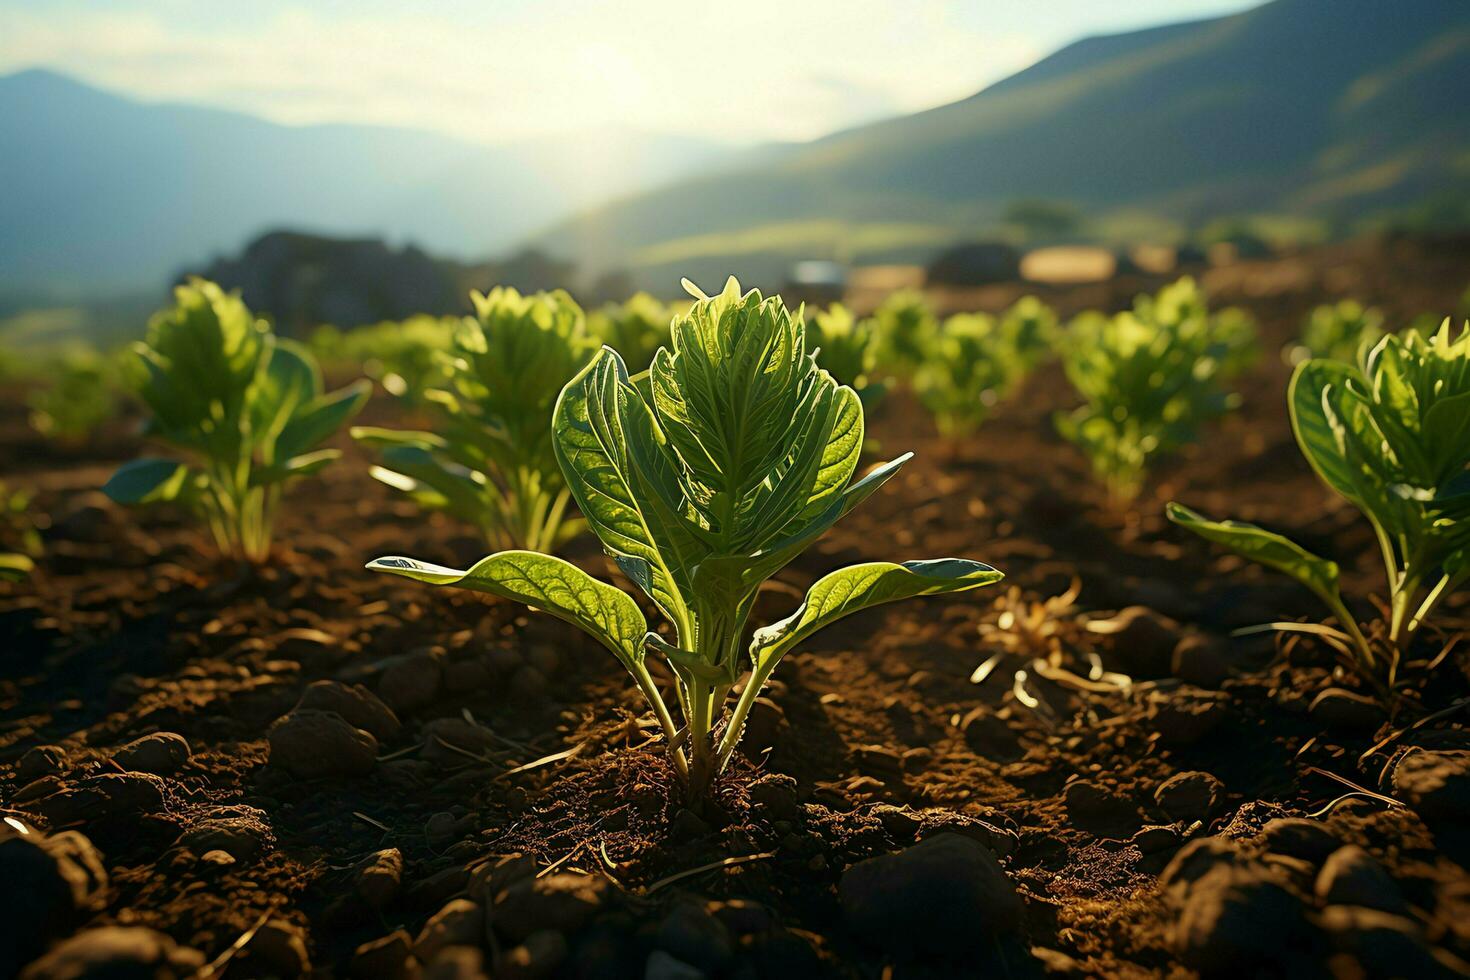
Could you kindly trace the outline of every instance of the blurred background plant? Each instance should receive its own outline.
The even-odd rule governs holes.
[[[1258,356],[1253,320],[1242,311],[1228,310],[1211,315],[1204,297],[1193,280],[1185,278],[1160,290],[1156,296],[1139,295],[1132,309],[1111,317],[1095,312],[1084,313],[1070,324],[1061,342],[1063,365],[1068,378],[1086,402],[1075,410],[1055,416],[1059,432],[1085,452],[1115,505],[1125,505],[1137,497],[1153,461],[1196,440],[1202,426],[1238,405],[1239,397],[1228,388],[1229,382]]]
[[[356,426],[351,433],[360,443],[380,449],[381,464],[372,468],[374,478],[405,493],[424,509],[443,511],[476,527],[494,548],[553,551],[583,528],[584,522],[567,514],[571,498],[553,451],[551,415],[561,388],[593,357],[599,342],[588,332],[586,314],[564,290],[526,295],[501,286],[488,294],[472,293],[476,316],[464,319],[453,332],[449,350],[439,357],[443,372],[439,385],[412,394],[433,413],[433,429],[427,432]]]
[[[1357,363],[1361,348],[1374,344],[1383,334],[1384,317],[1378,309],[1364,306],[1355,299],[1345,299],[1336,303],[1319,305],[1310,312],[1303,326],[1299,342],[1289,347],[1283,352],[1287,363],[1293,366],[1314,358],[1324,358],[1350,363]]]

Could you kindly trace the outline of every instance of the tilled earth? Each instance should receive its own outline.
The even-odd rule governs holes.
[[[39,977],[171,975],[413,977],[814,977],[1251,975],[1365,977],[1470,975],[1470,742],[1461,712],[1470,689],[1470,644],[1462,643],[1470,601],[1454,598],[1406,671],[1414,681],[1392,718],[1315,643],[1229,635],[1237,627],[1320,614],[1309,593],[1171,528],[1160,516],[1164,500],[1270,525],[1342,563],[1352,596],[1381,592],[1370,528],[1320,487],[1296,452],[1283,410],[1287,369],[1276,355],[1312,304],[1348,294],[1383,306],[1393,322],[1453,306],[1470,277],[1466,242],[1363,242],[1208,273],[1215,301],[1247,306],[1262,323],[1264,357],[1241,385],[1245,406],[1159,472],[1131,514],[1110,511],[1080,456],[1051,429],[1051,414],[1071,404],[1058,368],[1046,367],[971,440],[946,444],[900,392],[870,418],[876,460],[913,447],[919,459],[780,577],[756,610],[760,623],[786,615],[816,576],[857,559],[971,556],[1001,567],[1008,581],[981,592],[883,607],[832,627],[784,663],[758,704],[737,763],[699,814],[682,807],[655,728],[614,660],[571,628],[509,605],[366,573],[365,560],[396,552],[454,565],[481,552],[454,522],[418,514],[369,478],[359,451],[288,498],[273,564],[253,573],[215,561],[198,529],[174,513],[118,511],[95,492],[113,465],[140,449],[127,419],[87,447],[48,446],[26,430],[19,391],[0,397],[6,483],[31,490],[52,520],[36,580],[0,589],[0,974]],[[1045,294],[1065,315],[1090,306],[1115,309],[1162,280],[1139,278]],[[1060,649],[1065,671],[1034,669],[1033,616]],[[589,539],[569,556],[605,577],[612,573]],[[945,301],[993,308],[1015,295],[1000,288]],[[370,422],[404,421],[383,396],[369,407]],[[998,652],[1006,654],[979,684],[971,672]],[[1089,680],[1098,665],[1133,682]]]

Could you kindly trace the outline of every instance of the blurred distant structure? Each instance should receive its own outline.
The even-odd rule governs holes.
[[[238,257],[221,258],[198,270],[189,270],[237,291],[253,310],[271,316],[282,334],[299,336],[324,323],[346,328],[423,314],[442,315],[469,312],[468,295],[471,289],[487,290],[496,285],[509,285],[527,291],[558,288],[572,279],[575,267],[531,248],[500,261],[469,264],[435,257],[414,246],[394,248],[375,238],[337,238],[287,231],[273,231],[253,240]]]
[[[848,278],[847,269],[840,263],[828,260],[803,260],[793,265],[780,292],[787,303],[805,303],[809,305],[825,305],[841,301],[846,291]]]
[[[943,251],[931,261],[926,270],[926,284],[933,286],[978,286],[1017,280],[1020,274],[1020,255],[1014,247],[1004,242],[971,242],[954,246]]]

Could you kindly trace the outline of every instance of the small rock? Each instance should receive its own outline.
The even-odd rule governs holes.
[[[309,685],[303,693],[297,705],[298,709],[312,709],[336,713],[352,725],[373,735],[380,743],[390,741],[397,736],[401,728],[401,723],[391,708],[362,684],[346,684],[332,680],[319,680]]]
[[[305,932],[297,925],[283,919],[271,919],[262,925],[244,948],[245,960],[251,974],[288,978],[306,975],[311,972]]]
[[[114,751],[113,759],[126,770],[166,776],[172,775],[191,758],[191,750],[188,742],[183,736],[168,732],[158,732],[137,739]]]
[[[605,899],[606,882],[603,878],[569,873],[558,873],[539,878],[524,879],[511,885],[500,895],[493,908],[492,923],[497,933],[512,942],[523,942],[533,933],[547,928],[571,935],[581,929],[602,906]]]
[[[413,953],[422,962],[429,962],[444,948],[457,945],[476,945],[482,940],[484,933],[484,914],[478,903],[459,897],[447,903],[426,922],[414,944]]]
[[[1376,701],[1369,697],[1339,688],[1327,688],[1318,693],[1311,703],[1308,710],[1313,721],[1327,728],[1346,731],[1374,731],[1387,719],[1386,712]]]
[[[386,908],[398,894],[404,865],[402,853],[395,847],[374,852],[357,872],[354,881],[354,890],[370,908],[380,911]]]
[[[509,886],[519,881],[533,877],[540,871],[540,865],[532,855],[519,853],[495,856],[474,868],[468,890],[469,894],[480,897],[483,904],[493,904]]]
[[[759,903],[741,899],[711,902],[710,911],[724,923],[731,935],[742,936],[765,932],[774,925],[775,919],[769,908]]]
[[[1191,633],[1180,639],[1173,650],[1170,673],[1189,683],[1204,688],[1216,689],[1231,676],[1233,661],[1227,644],[1219,638],[1199,633]]]
[[[546,676],[538,669],[529,665],[524,665],[515,670],[511,675],[507,685],[510,692],[515,698],[525,701],[537,701],[545,696],[549,686]]]
[[[1415,922],[1405,917],[1370,908],[1334,905],[1323,910],[1319,922],[1335,948],[1351,957],[1354,976],[1382,977],[1449,978],[1467,975],[1466,964],[1453,962],[1448,955],[1429,946]]]
[[[85,978],[126,977],[149,978],[153,980],[181,980],[195,976],[205,963],[204,954],[192,948],[178,946],[170,937],[148,928],[107,926],[80,932],[56,946],[21,972],[21,980],[81,980]]]
[[[1394,770],[1393,783],[1397,796],[1408,804],[1428,823],[1442,823],[1448,826],[1457,822],[1470,821],[1470,750],[1451,750],[1441,751],[1415,750],[1401,757]]]
[[[485,757],[495,744],[494,737],[488,729],[459,717],[446,717],[432,720],[424,724],[422,730],[424,745],[421,757],[438,765],[462,766],[473,760],[466,756],[466,752],[478,757]]]
[[[781,732],[786,726],[785,712],[778,704],[766,697],[757,697],[752,704],[740,742],[741,751],[749,758],[759,759],[766,750],[777,744]]]
[[[1223,795],[1224,785],[1211,774],[1199,771],[1177,773],[1159,785],[1155,793],[1155,802],[1173,821],[1188,822],[1206,819],[1215,809]]]
[[[655,950],[649,955],[643,976],[644,980],[707,980],[707,975],[695,966],[685,962],[663,950]]]
[[[1009,878],[989,850],[970,838],[948,833],[936,835],[900,852],[868,859],[849,868],[839,881],[838,898],[852,933],[896,956],[924,951],[946,954],[960,954],[1019,924],[1022,904]]]
[[[1143,826],[1129,841],[1138,848],[1140,853],[1144,855],[1161,853],[1177,846],[1180,840],[1178,831],[1172,826]]]
[[[793,820],[800,814],[800,806],[797,796],[797,784],[795,779],[785,774],[769,773],[758,778],[750,784],[749,791],[751,804],[758,809],[761,816],[768,820]]]
[[[527,936],[522,943],[505,952],[496,968],[496,980],[541,980],[552,975],[566,958],[569,947],[565,938],[560,932],[550,930],[539,930]]]
[[[197,854],[212,850],[223,850],[239,861],[248,861],[269,848],[274,839],[264,812],[251,807],[237,806],[216,808],[202,816],[199,821],[181,834],[175,843]]]
[[[1181,687],[1168,695],[1162,695],[1152,700],[1145,716],[1163,745],[1180,746],[1194,743],[1212,732],[1226,718],[1227,708],[1223,695],[1193,687]]]
[[[216,849],[203,852],[198,859],[201,865],[218,869],[230,867],[238,863],[236,858],[227,851]]]
[[[701,906],[690,903],[681,903],[672,908],[658,926],[654,940],[657,947],[707,973],[714,973],[722,969],[732,958],[734,949],[728,929],[724,923]]]
[[[480,660],[460,660],[451,662],[444,666],[443,673],[444,688],[449,691],[471,693],[489,688],[493,683],[493,676],[489,667]]]
[[[442,679],[441,658],[430,651],[417,651],[398,658],[385,669],[378,681],[378,693],[382,700],[397,714],[412,711],[432,703],[440,690]]]
[[[63,748],[53,745],[40,745],[27,750],[17,762],[15,773],[20,782],[27,783],[45,776],[58,774],[66,767],[68,756]]]
[[[1169,672],[1174,651],[1180,637],[1180,627],[1175,621],[1144,606],[1134,606],[1123,609],[1110,619],[1092,620],[1087,625],[1088,631],[1106,637],[1105,644],[1125,673],[1146,677],[1162,677]]]
[[[1013,761],[1023,754],[1019,737],[1002,718],[987,706],[981,705],[972,709],[962,718],[960,726],[968,746],[978,755],[984,758],[1000,762]]]
[[[1164,889],[1182,890],[1201,879],[1218,865],[1231,865],[1241,858],[1240,850],[1230,839],[1219,837],[1203,837],[1189,841],[1178,851],[1159,875],[1159,886]]]
[[[478,947],[466,945],[446,947],[440,951],[432,962],[426,964],[422,972],[422,980],[483,980],[487,976],[484,965],[484,954]]]
[[[873,808],[872,815],[878,819],[888,834],[894,841],[904,843],[913,842],[924,822],[919,814],[907,807],[901,807],[890,804],[879,804]]]
[[[1111,790],[1085,780],[1075,780],[1065,787],[1063,795],[1068,814],[1074,824],[1089,831],[1116,836],[1126,829],[1130,833],[1139,825],[1139,811],[1132,801]]]
[[[1315,890],[1318,899],[1325,904],[1359,906],[1399,915],[1406,914],[1407,906],[1396,880],[1371,856],[1358,845],[1346,845],[1327,857],[1316,879]]]
[[[446,811],[440,811],[431,815],[425,824],[425,835],[429,842],[436,847],[441,847],[459,839],[469,824],[468,820]]]
[[[1319,822],[1305,818],[1276,818],[1267,822],[1262,829],[1263,842],[1269,851],[1301,859],[1314,863],[1319,863],[1336,850],[1342,842]]]
[[[378,741],[369,733],[352,725],[336,713],[310,709],[296,709],[273,724],[268,732],[270,747],[270,764],[298,777],[307,779],[336,776],[363,775],[371,772],[376,763]]]
[[[1308,927],[1302,902],[1258,865],[1219,863],[1187,887],[1174,928],[1174,945],[1182,960],[1205,976],[1239,976],[1241,971],[1268,967],[1278,962],[1283,950],[1291,948]]]
[[[411,941],[406,931],[399,929],[384,937],[361,944],[354,952],[348,968],[349,975],[358,980],[413,980],[419,973],[417,961],[411,956]]]
[[[34,830],[22,835],[0,824],[0,878],[7,895],[14,899],[5,902],[5,914],[0,916],[0,965],[26,963],[43,948],[46,941],[71,929],[103,903],[109,879],[101,857],[88,838],[76,831],[66,831],[46,836]]]
[[[162,809],[165,784],[162,778],[148,773],[130,772],[126,773],[106,773],[77,780],[62,791],[40,801],[36,807],[53,825],[68,825],[101,818],[125,816],[131,818]]]

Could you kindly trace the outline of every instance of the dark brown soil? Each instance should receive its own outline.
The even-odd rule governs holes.
[[[212,960],[215,974],[385,976],[441,976],[502,976],[877,976],[1454,975],[1470,961],[1470,848],[1453,803],[1405,799],[1401,761],[1470,751],[1464,713],[1449,712],[1375,750],[1376,742],[1470,695],[1470,644],[1463,643],[1412,688],[1392,720],[1356,703],[1340,717],[1309,706],[1324,687],[1363,690],[1317,644],[1228,635],[1235,627],[1322,615],[1308,592],[1177,531],[1161,518],[1165,500],[1268,525],[1339,561],[1359,611],[1383,588],[1369,526],[1319,485],[1295,450],[1284,411],[1285,368],[1276,354],[1313,304],[1348,294],[1383,307],[1392,323],[1454,307],[1470,276],[1465,243],[1360,242],[1207,273],[1215,301],[1248,307],[1262,324],[1263,358],[1242,382],[1243,408],[1158,472],[1132,512],[1111,511],[1081,456],[1053,433],[1051,414],[1072,404],[1058,368],[1047,366],[972,439],[947,445],[901,393],[881,406],[868,425],[884,456],[918,450],[910,467],[780,577],[756,611],[762,623],[786,614],[817,575],[853,560],[972,556],[1003,569],[1008,581],[987,591],[885,607],[831,627],[778,670],[740,758],[701,815],[686,812],[634,689],[603,649],[560,623],[511,606],[363,572],[364,561],[395,552],[453,565],[478,558],[481,547],[450,520],[422,516],[367,476],[365,456],[344,442],[348,459],[290,496],[272,565],[253,573],[216,561],[199,529],[167,511],[122,512],[95,493],[113,465],[139,452],[128,419],[82,450],[59,450],[28,434],[16,393],[0,398],[0,452],[8,485],[31,489],[51,522],[37,578],[0,592],[0,814],[31,838],[79,830],[95,847],[106,875],[10,942],[3,977],[83,928],[141,925],[172,937],[179,972]],[[856,863],[950,833],[976,840],[997,858],[1022,901],[1018,924],[997,904],[925,910],[903,934],[863,926],[843,876]],[[370,757],[314,779],[285,771],[266,735],[313,681],[361,683],[397,710]],[[1013,688],[1019,655],[975,685],[970,672],[1002,647],[993,630],[1008,586],[1034,601],[1062,593],[1077,579],[1077,606],[1059,613],[1071,668],[1086,675],[1088,653],[1136,681],[1127,690],[1083,691],[1035,675]],[[1116,309],[1162,280],[1140,278],[1046,294],[1065,316],[1091,306]],[[182,735],[193,753],[181,766],[140,764],[117,748],[155,731]],[[1470,596],[1458,595],[1415,655],[1422,663],[1466,628]],[[1331,889],[1341,844],[1364,848],[1368,895]],[[1112,637],[1084,627],[1127,606],[1146,606],[1145,621]],[[398,887],[362,870],[388,848],[402,856]],[[607,577],[594,541],[581,540],[569,557]],[[325,770],[339,761],[315,728],[306,738]],[[917,894],[948,902],[955,885],[942,874]],[[952,301],[995,306],[1012,298],[1002,289]],[[41,901],[2,880],[7,908]],[[1271,819],[1312,816],[1323,838]],[[1162,783],[1189,772],[1180,795],[1155,798]],[[381,396],[369,421],[401,422]],[[401,929],[407,940],[357,951]]]

